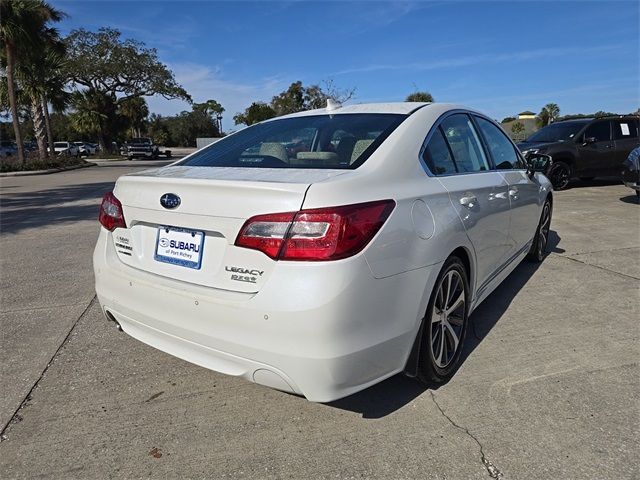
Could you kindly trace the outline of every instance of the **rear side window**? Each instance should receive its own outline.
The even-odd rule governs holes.
[[[454,160],[458,173],[463,173],[485,171],[489,170],[489,165],[474,127],[469,116],[465,114],[455,114],[446,118],[441,124],[442,131],[453,155]]]
[[[597,142],[604,141],[608,141],[611,139],[610,132],[610,121],[598,121],[589,126],[586,130],[584,136],[585,139],[590,138],[595,138]]]
[[[457,173],[456,167],[452,156],[446,141],[439,126],[432,136],[424,152],[423,157],[430,171],[436,175],[444,175]]]
[[[625,139],[638,138],[638,124],[637,120],[629,119],[621,119],[619,120],[615,120],[612,122],[613,128],[614,139],[618,140]]]
[[[479,128],[483,135],[494,162],[497,169],[521,169],[525,168],[512,143],[500,129],[492,123],[480,117],[475,117],[478,124]]]
[[[366,160],[401,122],[405,119],[407,115],[389,114],[337,114],[333,115],[317,115],[278,119],[254,125],[225,138],[194,154],[178,165],[193,166],[258,168],[305,168],[328,169],[354,169],[363,164]]]

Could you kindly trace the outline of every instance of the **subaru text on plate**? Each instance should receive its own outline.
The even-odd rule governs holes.
[[[342,398],[402,371],[427,382],[447,382],[458,366],[470,314],[526,255],[540,262],[545,254],[551,218],[552,189],[545,175],[549,157],[531,158],[528,164],[496,123],[483,115],[455,105],[414,103],[370,104],[341,107],[330,102],[327,108],[277,118],[246,128],[172,165],[120,177],[113,192],[105,194],[100,212],[101,230],[94,255],[97,296],[107,317],[140,341],[196,364],[321,402]]]

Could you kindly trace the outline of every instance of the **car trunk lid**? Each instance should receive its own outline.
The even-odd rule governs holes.
[[[276,262],[260,252],[234,246],[237,235],[246,220],[258,214],[293,211],[301,208],[308,187],[313,183],[342,174],[344,170],[288,169],[269,169],[171,166],[124,176],[118,180],[114,193],[122,205],[127,228],[116,228],[111,235],[118,256],[123,263],[140,270],[186,282],[210,287],[243,292],[258,292],[268,276]],[[160,199],[167,194],[175,195],[181,200],[175,208],[164,208]]]

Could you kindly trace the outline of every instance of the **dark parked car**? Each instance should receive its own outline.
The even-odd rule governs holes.
[[[567,187],[571,179],[577,177],[584,180],[590,180],[596,177],[609,176],[619,176],[624,162],[632,150],[639,145],[638,131],[639,125],[639,118],[635,116],[623,116],[625,117],[568,120],[557,122],[543,128],[518,145],[524,155],[531,153],[541,153],[549,155],[553,158],[553,164],[549,173],[549,177],[555,189],[560,190]]]

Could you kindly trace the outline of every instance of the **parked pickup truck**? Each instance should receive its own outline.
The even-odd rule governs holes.
[[[160,150],[159,146],[155,144],[151,138],[133,138],[122,145],[121,151],[121,155],[126,156],[130,159],[137,158],[143,158],[156,159],[163,155],[170,159],[171,155],[171,150]]]

